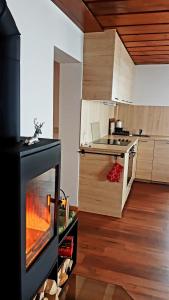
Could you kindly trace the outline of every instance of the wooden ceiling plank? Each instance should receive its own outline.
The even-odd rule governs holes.
[[[121,35],[127,34],[128,35],[138,34],[153,33],[169,33],[169,24],[155,24],[153,25],[145,25],[127,26],[122,26],[117,28],[118,33]],[[116,29],[116,27],[114,26],[110,28]]]
[[[159,11],[157,12],[164,11],[168,11],[169,9],[169,1],[163,0],[152,1],[142,0],[131,0],[125,1],[121,0],[117,1],[102,1],[104,0],[100,1],[85,2],[92,13],[96,16],[115,14],[126,14],[131,13],[152,12]]]
[[[169,63],[165,61],[146,61],[148,62],[144,61],[145,62],[139,61],[135,61],[135,63],[134,61],[135,65],[152,65],[165,64],[165,65]]]
[[[165,59],[168,59],[169,61],[169,55],[164,55],[150,54],[152,55],[147,55],[147,57],[150,56],[152,56],[153,59],[163,59],[161,60]],[[141,55],[142,56],[139,55],[134,55],[131,57],[136,58],[145,59],[141,57],[143,56]]]
[[[142,41],[138,42],[140,41],[134,42],[125,42],[125,46],[128,48],[129,47],[140,47],[155,46],[169,46],[169,40],[165,40],[163,41]]]
[[[152,64],[156,63],[161,64],[168,64],[169,60],[169,55],[163,56],[157,55],[151,56],[147,55],[149,56],[132,56],[132,58],[136,64],[141,64],[139,63],[146,64]]]
[[[83,32],[95,32],[101,31],[104,29],[112,28],[117,30],[123,41],[129,53],[136,64],[163,63],[169,63],[169,1],[163,0],[150,1],[144,0],[98,0],[52,0]]]
[[[102,2],[104,1],[104,0],[83,0],[83,2],[87,4],[90,3],[99,2],[97,3]],[[111,0],[105,0],[106,2],[113,1]],[[127,0],[120,0],[123,1],[129,1]],[[114,1],[115,1],[116,0],[114,0]]]
[[[145,34],[129,35],[121,35],[121,37],[124,43],[125,42],[129,42],[144,41],[150,41],[165,40],[169,40],[169,33],[153,34],[151,34],[147,33],[149,34]]]
[[[105,28],[110,27],[124,26],[128,25],[132,26],[136,25],[161,24],[169,24],[169,12],[156,12],[152,13],[148,13],[144,14],[145,13],[135,14],[113,15],[103,16],[98,16],[97,19],[101,25],[101,26]]]
[[[167,51],[159,51],[153,50],[155,51],[143,51],[145,52],[141,51],[130,51],[130,55],[133,56],[139,56],[137,55],[141,56],[156,55],[169,55],[169,50]]]
[[[82,31],[87,32],[92,32],[101,31],[103,30],[99,23],[87,7],[82,0],[57,0],[52,0],[53,3],[57,6],[74,22]]]
[[[148,47],[130,47],[126,49],[130,52],[133,51],[137,52],[135,51],[142,51],[140,52],[149,51],[167,51],[169,50],[169,46],[157,46],[151,47],[152,46]]]

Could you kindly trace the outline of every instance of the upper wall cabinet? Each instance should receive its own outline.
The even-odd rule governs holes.
[[[86,33],[84,37],[84,54],[83,77],[83,87],[82,98],[88,100],[113,100],[121,102],[122,101],[131,101],[131,90],[133,78],[134,64],[115,30],[108,30],[104,32],[90,33]]]
[[[120,62],[118,82],[119,82],[118,95],[118,96],[121,101],[124,101],[131,102],[131,97],[133,84],[134,70],[134,64],[125,47],[121,41],[120,39]]]

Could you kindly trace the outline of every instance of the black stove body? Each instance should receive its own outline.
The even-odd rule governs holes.
[[[24,139],[20,138],[20,34],[13,18],[8,8],[5,0],[0,0],[0,142],[1,190],[1,253],[3,281],[2,285],[7,299],[30,300],[35,295],[38,289],[57,263],[58,234],[57,231],[57,206],[60,188],[60,160],[61,150],[60,141],[49,139],[40,139],[40,142],[30,146],[24,145]]]
[[[55,140],[41,139],[39,143],[30,147],[22,145],[22,141],[14,146],[9,146],[1,145],[0,150],[0,163],[3,176],[1,182],[1,210],[6,218],[6,222],[1,221],[1,227],[6,226],[3,239],[2,256],[5,262],[2,268],[3,274],[8,274],[4,281],[4,290],[8,292],[10,279],[12,283],[11,297],[15,299],[24,300],[30,300],[36,293],[39,288],[49,275],[53,267],[57,262],[58,235],[57,228],[57,207],[60,185],[60,142]],[[46,231],[39,228],[40,220],[47,223]],[[30,216],[30,208],[32,211],[33,216]],[[50,212],[46,217],[46,210]],[[51,202],[47,202],[50,196]],[[32,222],[28,221],[32,217]],[[30,243],[28,239],[33,239]],[[30,202],[30,196],[32,197]]]

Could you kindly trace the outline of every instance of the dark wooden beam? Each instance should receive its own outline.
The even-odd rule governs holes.
[[[52,0],[52,2],[56,4],[75,24],[84,32],[93,32],[102,31],[102,28],[98,22],[90,11],[87,7],[83,2],[82,0]]]

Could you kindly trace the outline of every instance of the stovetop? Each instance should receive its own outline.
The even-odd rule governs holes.
[[[92,143],[94,144],[98,144],[113,145],[124,146],[128,146],[128,145],[131,141],[127,139],[99,139],[97,140],[96,140]]]
[[[129,136],[130,132],[128,131],[123,131],[125,130],[121,131],[116,131],[112,134],[115,135],[128,136]]]

